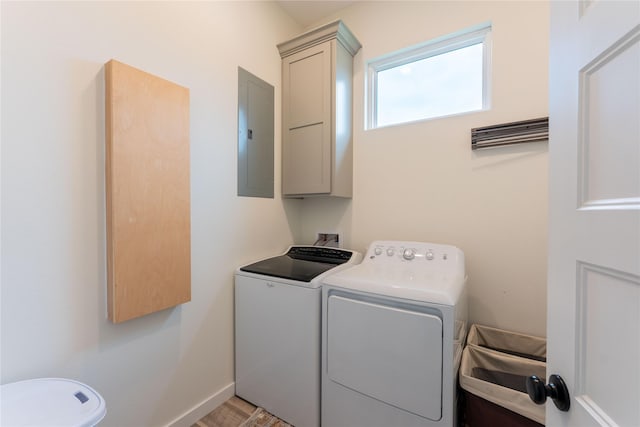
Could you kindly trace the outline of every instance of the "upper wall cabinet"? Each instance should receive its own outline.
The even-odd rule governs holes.
[[[282,147],[282,189],[284,197],[332,196],[352,197],[352,103],[353,57],[362,45],[341,21],[336,21],[308,32],[291,40],[278,45],[282,61],[283,142]]]

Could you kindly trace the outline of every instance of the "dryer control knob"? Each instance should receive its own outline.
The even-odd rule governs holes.
[[[403,258],[406,260],[411,260],[415,258],[415,251],[412,249],[405,249],[403,253]]]
[[[429,261],[434,259],[434,256],[433,252],[430,251],[426,253],[426,259],[429,260]]]
[[[388,247],[390,248],[387,248],[386,252],[388,256],[393,256],[395,251],[393,247]]]
[[[381,255],[382,253],[382,248],[378,247],[377,246],[374,250],[375,255]]]

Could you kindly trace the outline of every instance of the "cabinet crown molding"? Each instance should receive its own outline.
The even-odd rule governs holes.
[[[341,20],[338,20],[319,27],[318,27],[292,39],[281,43],[277,45],[281,58],[287,57],[310,47],[324,42],[330,40],[335,39],[353,56],[360,50],[361,44]]]

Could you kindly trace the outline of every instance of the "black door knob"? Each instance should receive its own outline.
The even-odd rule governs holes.
[[[549,378],[549,383],[545,384],[543,379],[541,379],[534,375],[527,378],[526,383],[527,392],[530,398],[535,404],[544,404],[548,396],[551,398],[558,409],[562,411],[569,411],[570,405],[570,398],[568,390],[564,381],[559,375],[553,374]]]

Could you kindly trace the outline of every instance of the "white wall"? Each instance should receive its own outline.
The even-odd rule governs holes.
[[[94,386],[107,400],[108,413],[103,425],[121,427],[165,425],[216,395],[232,392],[233,373],[233,270],[238,265],[283,251],[298,228],[298,201],[275,199],[236,198],[236,164],[237,66],[241,66],[276,87],[276,152],[280,152],[280,58],[275,44],[298,34],[301,29],[272,2],[130,2],[1,2],[2,69],[2,206],[1,383],[33,377],[57,376],[74,378]],[[113,58],[190,88],[192,240],[192,302],[115,326],[106,319],[105,187],[104,170],[104,63]],[[280,189],[280,156],[276,158],[276,189]]]
[[[426,241],[453,244],[465,251],[470,293],[470,317],[472,322],[545,336],[546,329],[547,142],[472,152],[470,148],[470,128],[547,116],[548,6],[546,2],[518,2],[452,1],[394,2],[358,2],[323,22],[341,18],[364,46],[354,59],[354,196],[352,200],[304,199],[301,242],[313,242],[318,231],[339,231],[345,246],[364,251],[371,241],[381,239]],[[493,55],[492,108],[488,111],[368,131],[364,130],[364,85],[367,61],[387,53],[487,21],[492,21]]]

